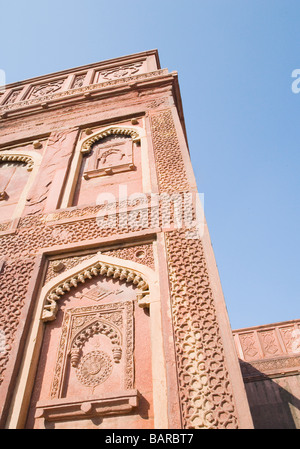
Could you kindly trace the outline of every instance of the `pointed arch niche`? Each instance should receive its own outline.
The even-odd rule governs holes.
[[[25,205],[28,193],[32,185],[41,161],[41,155],[34,151],[10,150],[0,150],[0,220],[13,220],[21,216]]]
[[[74,155],[60,208],[66,208],[72,206],[79,206],[91,204],[97,204],[97,197],[99,193],[105,193],[119,200],[119,185],[125,185],[128,193],[144,193],[150,191],[150,181],[147,142],[143,117],[137,121],[141,126],[134,126],[130,124],[118,125],[113,125],[95,129],[88,129],[82,132],[76,146]]]
[[[161,308],[157,276],[153,270],[141,264],[98,253],[96,255],[50,280],[41,290],[37,300],[30,330],[7,425],[8,428],[38,427],[45,428],[51,423],[69,423],[75,420],[84,420],[88,429],[93,420],[101,418],[104,427],[111,415],[120,417],[119,428],[133,426],[137,419],[146,419],[145,403],[149,405],[149,419],[154,416],[153,428],[168,428],[166,378],[161,322]],[[145,307],[150,311],[145,313]]]

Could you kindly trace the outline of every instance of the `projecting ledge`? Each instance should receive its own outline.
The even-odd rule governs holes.
[[[75,400],[69,401],[65,398],[58,399],[51,401],[41,401],[37,403],[35,419],[43,419],[46,421],[65,421],[75,419],[84,419],[99,416],[127,414],[131,412],[134,408],[138,406],[140,393],[136,390],[125,390],[123,391],[117,392],[112,395],[103,395],[95,399],[79,400]]]

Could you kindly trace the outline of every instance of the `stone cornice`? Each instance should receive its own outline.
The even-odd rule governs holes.
[[[150,56],[154,56],[155,58],[157,69],[160,70],[161,68],[157,49],[156,49],[146,51],[111,59],[84,65],[68,69],[50,73],[32,78],[29,78],[24,80],[11,83],[5,85],[5,89],[18,88],[25,86],[23,85],[30,84],[40,82],[46,82],[50,81],[54,78],[58,78],[79,72],[86,71],[93,69],[105,70],[115,66],[119,66],[125,64],[129,64],[137,62],[145,59]]]
[[[70,100],[77,101],[87,100],[102,93],[113,95],[114,91],[125,88],[126,90],[145,85],[150,82],[152,83],[156,81],[161,82],[165,80],[169,81],[173,79],[173,74],[168,72],[167,68],[154,71],[103,82],[66,90],[32,99],[27,99],[17,102],[2,105],[0,108],[0,116],[2,119],[16,114],[21,115],[27,112],[38,108],[39,111],[60,103]]]

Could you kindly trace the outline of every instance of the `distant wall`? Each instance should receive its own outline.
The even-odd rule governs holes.
[[[285,322],[236,330],[233,333],[249,404],[255,429],[300,429],[300,320]]]

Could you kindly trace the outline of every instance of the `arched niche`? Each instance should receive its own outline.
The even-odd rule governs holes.
[[[40,164],[41,156],[37,153],[33,151],[32,152],[10,151],[0,151],[0,211],[1,219],[6,220],[13,219],[21,216],[26,200],[27,194],[31,186],[36,173]]]
[[[76,378],[86,386],[92,387],[94,381],[97,390],[97,381],[87,373],[87,367],[98,365],[104,367],[99,382],[108,382],[109,397],[103,397],[103,389],[100,396],[89,396],[91,407],[101,415],[101,401],[105,399],[114,402],[115,396],[119,393],[127,405],[121,414],[127,410],[129,414],[133,407],[137,407],[139,394],[134,383],[134,348],[144,346],[152,352],[148,360],[151,368],[147,375],[153,384],[153,402],[155,426],[167,428],[167,400],[164,355],[162,340],[161,311],[157,276],[153,270],[141,264],[97,253],[94,257],[55,277],[42,288],[38,297],[30,331],[15,393],[14,404],[7,427],[12,428],[21,428],[25,425],[30,396],[33,390],[35,375],[38,371],[38,361],[43,358],[43,334],[48,325],[61,328],[60,342],[57,349],[50,345],[51,351],[47,357],[55,357],[51,389],[51,397],[46,402],[38,403],[36,408],[37,418],[42,420],[53,419],[51,412],[60,414],[62,403],[66,414],[60,419],[71,416],[75,400],[79,416],[83,408],[90,409],[81,398],[77,399],[72,396],[72,388],[66,389],[66,382]],[[65,309],[62,322],[56,318],[61,303],[71,292],[75,292],[86,283],[91,283],[100,279],[109,279],[115,283],[133,287],[131,299],[104,303],[100,302],[82,306],[79,299],[70,309]],[[146,327],[141,323],[139,342],[134,342],[133,321],[142,316],[147,317],[149,330],[149,341],[147,341]],[[117,394],[108,379],[111,372],[121,373],[123,390]],[[96,335],[100,346],[95,349],[88,347]],[[150,315],[143,312],[143,307],[149,307]],[[66,391],[70,391],[71,396],[66,398]]]
[[[119,185],[128,185],[128,194],[139,192],[140,193],[149,191],[149,183],[150,177],[148,173],[149,169],[147,151],[146,134],[144,129],[139,126],[108,126],[81,138],[77,143],[65,190],[61,204],[61,208],[80,205],[97,204],[97,194],[104,191],[115,196],[118,201]]]

